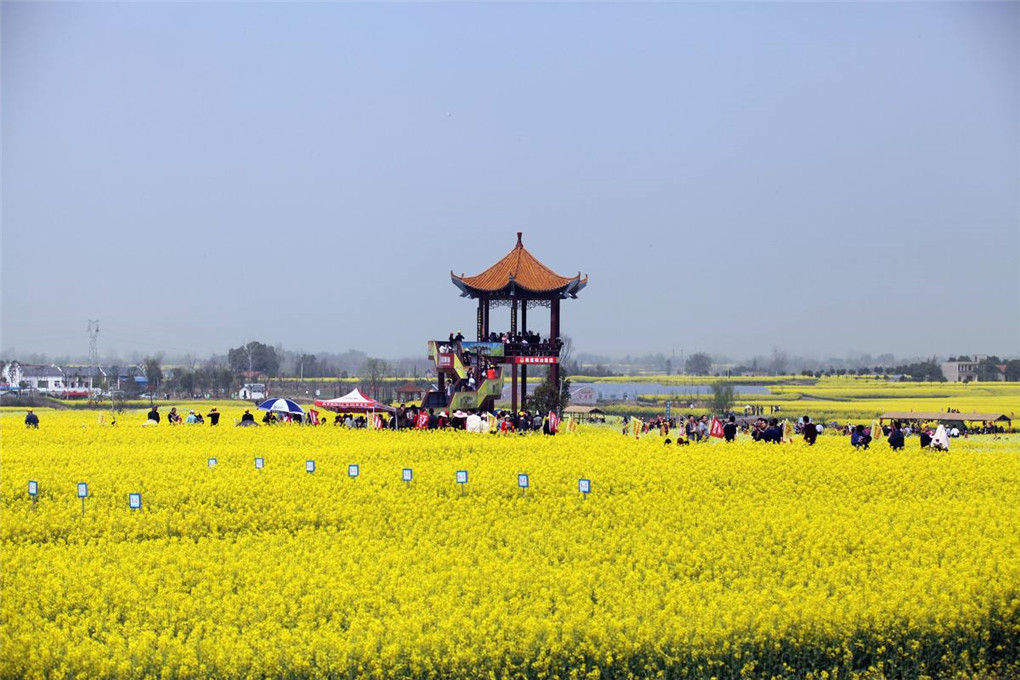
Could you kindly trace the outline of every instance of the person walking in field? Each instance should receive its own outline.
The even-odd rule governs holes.
[[[697,438],[699,442],[707,442],[709,437],[709,424],[707,415],[703,415],[697,424]]]
[[[207,415],[208,421],[209,419],[210,426],[217,426],[219,420],[220,414],[217,409],[218,408],[213,407]]]
[[[816,441],[818,433],[816,426],[812,423],[809,416],[805,415],[803,418],[803,434],[805,442],[809,445],[814,445]]]

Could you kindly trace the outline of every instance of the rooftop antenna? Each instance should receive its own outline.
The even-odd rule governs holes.
[[[88,320],[87,333],[89,337],[89,355],[88,357],[89,365],[94,369],[98,368],[98,347],[99,325],[99,320]]]

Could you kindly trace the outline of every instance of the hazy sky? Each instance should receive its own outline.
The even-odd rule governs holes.
[[[8,350],[86,353],[86,320],[101,319],[101,350],[215,353],[253,338],[297,349],[341,351],[351,347],[390,357],[423,353],[425,339],[474,326],[474,302],[459,298],[448,272],[476,274],[512,249],[518,229],[533,253],[561,274],[589,273],[589,288],[563,306],[563,328],[581,351],[615,354],[704,350],[746,356],[779,346],[797,354],[1020,352],[1020,4],[399,4],[63,4],[2,2],[2,347]]]

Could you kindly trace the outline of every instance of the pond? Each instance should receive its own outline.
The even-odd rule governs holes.
[[[674,395],[679,397],[711,394],[711,385],[665,385],[658,383],[620,382],[571,382],[571,391],[584,387],[592,387],[596,390],[599,400],[620,400],[633,399],[640,395]],[[765,386],[733,385],[735,395],[765,395],[770,394],[770,390]]]

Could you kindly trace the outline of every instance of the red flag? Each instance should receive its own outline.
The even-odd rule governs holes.
[[[416,429],[427,429],[429,421],[429,414],[425,411],[420,411],[416,423]]]
[[[713,417],[710,424],[709,433],[710,437],[720,438],[724,438],[724,430],[722,422],[717,418]]]
[[[374,428],[378,430],[379,429],[383,429],[383,421],[380,415],[376,415],[374,419]]]
[[[549,428],[551,433],[556,433],[558,429],[560,420],[554,411],[550,411],[548,415],[549,421]]]

